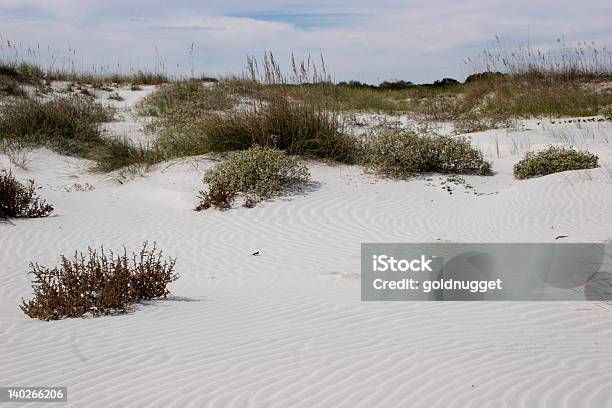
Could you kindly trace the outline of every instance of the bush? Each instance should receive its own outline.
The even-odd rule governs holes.
[[[86,97],[78,96],[69,96],[59,98],[46,102],[37,99],[31,100],[19,100],[0,106],[0,139],[5,138],[11,140],[23,141],[33,145],[49,147],[61,153],[79,156],[85,156],[94,147],[104,145],[104,140],[99,129],[99,123],[112,120],[112,112]]]
[[[514,175],[517,179],[523,179],[542,176],[563,171],[585,169],[589,169],[598,167],[598,156],[586,151],[577,151],[572,148],[566,148],[550,146],[550,147],[537,153],[528,152],[522,160],[515,164],[513,169]]]
[[[201,201],[195,209],[197,211],[205,210],[210,208],[213,206],[221,210],[225,210],[231,208],[231,206],[238,193],[234,188],[227,183],[218,183],[213,186],[210,186],[208,192],[200,191],[200,195],[198,197]]]
[[[362,160],[364,164],[370,166],[380,173],[394,177],[408,177],[415,174],[430,172],[435,172],[449,174],[469,174],[486,175],[491,174],[491,164],[484,160],[481,151],[473,147],[467,139],[435,135],[420,136],[411,131],[383,131],[366,136],[363,143],[363,155]]]
[[[72,317],[97,316],[113,314],[127,311],[135,303],[161,297],[165,298],[169,293],[167,285],[179,278],[173,272],[176,259],[162,260],[162,251],[157,251],[155,244],[150,251],[145,242],[139,254],[133,253],[130,260],[124,247],[122,255],[115,255],[112,251],[107,254],[103,248],[98,252],[89,248],[88,254],[78,253],[71,259],[61,255],[61,266],[50,269],[33,263],[29,265],[34,278],[32,286],[34,290],[34,299],[29,301],[22,300],[21,309],[30,317],[45,320],[55,320]]]
[[[0,171],[0,217],[12,217],[17,218],[22,217],[35,218],[48,216],[53,210],[53,206],[40,199],[34,192],[34,180],[29,180],[27,185],[23,185],[19,181],[15,179],[11,172],[5,170]]]
[[[233,200],[238,193],[248,195],[249,207],[255,198],[262,200],[287,191],[307,181],[310,175],[306,167],[300,163],[299,158],[295,156],[289,156],[281,150],[256,146],[245,151],[231,153],[226,161],[208,170],[204,176],[204,182],[209,184],[209,192],[201,192],[202,203],[196,209],[206,209],[213,205],[221,209],[230,207]]]

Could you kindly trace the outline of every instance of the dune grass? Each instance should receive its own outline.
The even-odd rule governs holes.
[[[288,153],[347,162],[354,161],[354,140],[344,132],[343,118],[337,110],[333,98],[321,97],[322,86],[299,85],[288,81],[280,72],[279,67],[269,60],[264,66],[264,82],[255,78],[254,71],[251,78],[231,78],[204,88],[199,84],[189,83],[177,84],[161,89],[150,97],[141,108],[141,112],[157,115],[157,119],[149,129],[158,132],[159,136],[154,148],[167,158],[233,150],[243,150],[255,146],[262,146],[286,150]]]
[[[96,161],[96,170],[109,171],[137,162],[152,162],[156,161],[152,153],[143,147],[136,146],[123,139],[106,137],[101,130],[101,123],[113,120],[113,111],[98,104],[90,98],[79,95],[63,96],[47,101],[37,98],[17,99],[0,106],[0,140],[5,146],[16,145],[22,147],[45,147],[62,154],[90,159]]]
[[[543,59],[536,55],[512,54],[514,58],[488,56],[505,62],[502,72],[489,72],[495,64],[487,64],[488,71],[472,75],[463,83],[447,78],[428,84],[416,85],[407,81],[386,81],[376,86],[355,82],[334,84],[326,71],[323,59],[319,65],[291,60],[291,71],[285,75],[271,53],[260,62],[248,57],[246,73],[239,77],[228,77],[220,81],[171,79],[160,71],[135,71],[129,74],[45,70],[31,63],[0,62],[0,93],[17,97],[0,107],[0,139],[36,146],[46,146],[59,152],[96,160],[98,170],[108,171],[132,164],[151,164],[178,157],[245,149],[260,146],[284,150],[288,153],[355,164],[363,154],[356,138],[348,133],[344,125],[345,119],[352,112],[405,113],[424,121],[453,121],[457,133],[467,133],[505,126],[515,117],[608,115],[612,104],[612,89],[598,84],[612,80],[612,64],[602,60],[599,53],[596,63],[579,56],[565,55],[561,61]],[[89,98],[62,97],[45,102],[29,98],[24,91],[24,84],[39,86],[55,78],[99,86],[109,83],[131,84],[133,89],[139,89],[141,84],[162,84],[138,106],[138,113],[155,118],[145,129],[157,137],[148,146],[137,146],[124,139],[106,137],[100,130],[100,123],[111,120],[113,114]]]
[[[103,140],[99,127],[100,123],[112,120],[113,116],[111,111],[94,102],[89,98],[78,96],[69,96],[67,97],[60,97],[47,102],[39,99],[22,99],[0,106],[0,138],[24,142],[36,146],[45,146],[64,154],[79,156],[85,156],[88,150],[95,146],[103,144]]]

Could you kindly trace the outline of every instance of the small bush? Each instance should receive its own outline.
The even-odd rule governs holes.
[[[200,191],[199,197],[201,201],[198,205],[195,210],[198,211],[209,209],[213,206],[221,210],[225,210],[230,208],[234,200],[237,195],[237,191],[227,183],[218,183],[213,186],[209,187],[209,191],[207,192]]]
[[[29,301],[22,300],[21,309],[30,317],[45,320],[54,320],[75,317],[108,315],[128,311],[133,304],[143,301],[167,296],[169,292],[167,285],[179,278],[173,271],[177,259],[162,260],[162,251],[158,251],[155,245],[149,250],[146,241],[141,251],[129,258],[124,247],[122,255],[115,255],[112,251],[107,254],[102,247],[99,252],[90,248],[87,254],[76,253],[73,259],[61,255],[61,266],[50,269],[33,263],[29,265],[34,276],[33,282],[34,298]]]
[[[28,184],[24,185],[14,178],[11,172],[4,170],[0,171],[0,217],[12,217],[17,218],[21,217],[32,218],[47,217],[53,210],[53,206],[40,199],[34,192],[34,181],[29,179]]]
[[[239,192],[246,195],[250,206],[254,201],[269,198],[275,195],[280,194],[308,181],[310,175],[306,167],[300,162],[298,157],[289,155],[277,149],[267,148],[257,146],[244,151],[231,153],[226,161],[208,170],[204,176],[204,182],[209,184],[209,192],[201,192],[202,201],[198,209],[206,209],[213,205],[219,208],[229,208],[232,201]]]
[[[383,131],[366,136],[363,143],[363,155],[362,160],[364,164],[370,166],[380,173],[390,176],[402,178],[421,173],[432,172],[451,174],[468,174],[487,175],[491,173],[491,164],[484,160],[482,153],[471,145],[467,139],[435,135],[420,136],[412,132],[399,131]]]
[[[514,175],[517,179],[523,179],[542,176],[563,171],[585,169],[589,169],[598,167],[598,156],[586,151],[578,151],[571,148],[566,148],[550,146],[550,147],[537,153],[528,152],[522,160],[515,164],[513,169]]]

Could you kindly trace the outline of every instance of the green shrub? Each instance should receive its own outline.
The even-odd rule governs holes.
[[[145,242],[141,251],[128,257],[125,248],[122,255],[111,252],[107,254],[103,248],[98,252],[89,248],[87,255],[76,253],[73,259],[61,255],[61,266],[49,269],[33,263],[29,264],[34,278],[32,285],[34,292],[34,299],[29,301],[22,300],[21,309],[30,317],[45,320],[55,320],[74,317],[108,315],[127,311],[134,303],[161,297],[165,298],[169,293],[167,285],[179,278],[173,271],[177,259],[162,260],[162,252],[157,250],[155,244],[150,251]]]
[[[550,147],[537,153],[528,152],[522,160],[515,164],[513,169],[514,175],[518,179],[523,179],[542,176],[563,171],[585,169],[589,169],[598,167],[598,156],[586,151],[578,151],[571,148],[566,148],[550,146]]]
[[[308,181],[310,175],[307,169],[296,156],[290,156],[280,150],[256,146],[244,151],[234,152],[229,155],[226,161],[208,170],[204,176],[204,182],[209,184],[209,192],[201,192],[202,201],[198,209],[205,209],[213,205],[219,208],[228,208],[238,192],[249,196],[249,202],[253,201],[253,195],[260,199],[266,199],[278,194],[282,194]]]
[[[48,204],[37,196],[34,191],[34,180],[29,180],[27,185],[24,185],[14,178],[11,172],[5,170],[0,171],[0,217],[12,217],[16,218],[23,217],[30,218],[47,217],[53,210],[53,206]]]
[[[487,175],[491,173],[491,164],[484,159],[481,151],[473,147],[467,139],[435,135],[418,135],[409,131],[387,130],[368,135],[364,138],[362,149],[362,160],[365,165],[372,167],[375,171],[389,176],[402,178],[421,173],[434,172],[449,174],[468,174]]]

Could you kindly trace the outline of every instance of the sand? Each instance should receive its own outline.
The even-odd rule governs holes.
[[[608,304],[596,302],[360,302],[360,242],[553,242],[561,234],[564,242],[610,242],[612,238],[612,126],[611,122],[562,123],[545,120],[521,121],[515,129],[473,133],[472,140],[494,162],[494,177],[464,176],[471,188],[452,184],[453,195],[441,188],[445,177],[434,175],[406,181],[382,180],[359,167],[308,162],[316,186],[304,193],[263,203],[253,209],[194,212],[203,172],[215,163],[204,157],[173,161],[130,176],[91,174],[86,160],[64,157],[46,150],[29,151],[29,169],[12,168],[18,179],[34,178],[42,188],[38,192],[57,207],[54,215],[46,219],[13,220],[0,226],[0,386],[68,386],[68,407],[85,407],[601,407],[612,406],[612,315]],[[168,255],[176,256],[180,279],[172,284],[170,300],[149,302],[126,315],[45,322],[28,318],[17,308],[21,298],[31,296],[29,261],[55,266],[60,255],[97,246],[137,250],[143,241],[155,241]],[[598,153],[603,166],[595,170],[566,172],[520,182],[512,178],[512,166],[526,152],[550,144],[571,145]],[[127,113],[123,122],[109,126],[142,135]],[[7,156],[0,154],[0,168],[12,167]],[[127,99],[127,110],[138,98]]]

